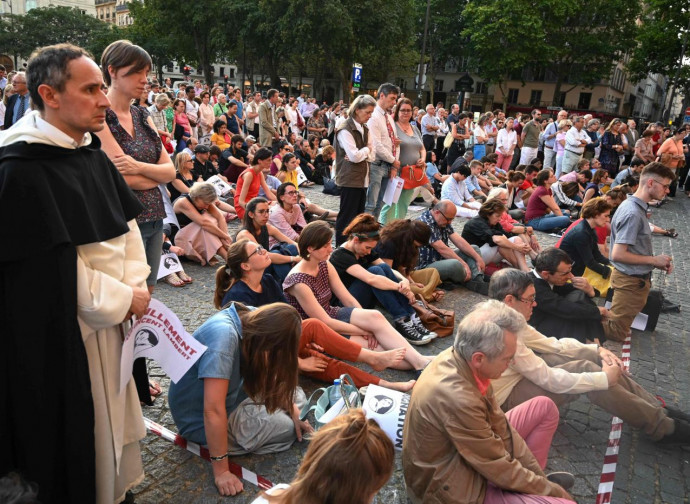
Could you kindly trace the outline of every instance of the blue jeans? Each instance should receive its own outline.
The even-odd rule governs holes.
[[[414,314],[414,310],[410,305],[408,299],[397,291],[387,290],[383,290],[372,287],[357,278],[350,286],[348,290],[364,309],[369,309],[374,308],[377,301],[388,311],[395,320]],[[385,276],[395,282],[399,282],[392,270],[387,264],[380,264],[371,266],[367,270],[372,274]]]
[[[466,272],[464,267],[460,262],[455,259],[442,259],[428,265],[427,267],[436,269],[439,273],[440,277],[442,281],[448,281],[459,284],[466,283]],[[456,248],[455,253],[470,267],[471,279],[475,279],[483,274],[474,259]],[[472,245],[473,249],[481,256],[479,249],[476,245]]]
[[[536,230],[545,232],[561,228],[567,228],[570,224],[570,219],[566,216],[547,215],[535,218],[529,221],[527,225],[532,227]]]
[[[385,193],[389,179],[390,169],[391,166],[387,163],[370,163],[369,186],[367,193],[367,199],[365,208],[365,212],[373,214],[377,219],[383,205],[383,196]]]

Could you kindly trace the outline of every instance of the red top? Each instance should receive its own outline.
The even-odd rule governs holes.
[[[234,207],[239,218],[243,218],[245,212],[244,208],[240,206],[239,202],[244,182],[244,175],[249,172],[252,172],[253,177],[246,196],[245,204],[258,195],[263,175],[262,173],[256,174],[251,167],[241,173],[237,180],[236,192],[234,199]]]
[[[534,185],[533,182],[530,181],[525,179],[522,184],[519,188],[521,190],[526,190],[531,188],[535,186]]]
[[[541,186],[536,188],[530,197],[528,203],[524,219],[527,223],[531,220],[546,215],[549,210],[548,206],[542,201],[541,197],[546,196],[552,196],[551,189],[544,186]]]

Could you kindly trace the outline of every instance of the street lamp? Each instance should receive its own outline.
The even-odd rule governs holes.
[[[11,18],[12,20],[12,27],[14,30],[14,23],[13,12],[12,1],[10,0],[0,0],[4,3],[7,3],[8,7],[9,6]],[[15,70],[17,67],[17,55],[15,52],[14,57],[14,64]]]

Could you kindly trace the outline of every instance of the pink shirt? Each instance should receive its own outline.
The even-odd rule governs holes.
[[[564,145],[561,145],[560,141],[565,139],[565,133],[561,132],[558,132],[556,136],[556,141],[554,145],[556,146],[556,155],[560,157],[564,155]]]

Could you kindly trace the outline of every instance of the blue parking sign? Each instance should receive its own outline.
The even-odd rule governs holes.
[[[359,64],[354,63],[353,67],[352,76],[352,80],[353,84],[359,84],[361,83],[362,75],[362,66]]]

